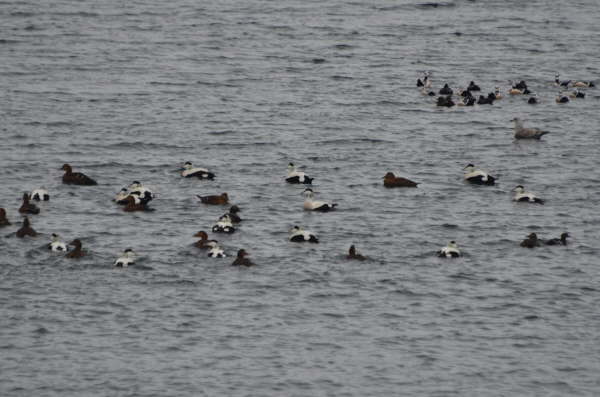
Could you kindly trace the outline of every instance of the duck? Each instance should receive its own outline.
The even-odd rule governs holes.
[[[480,95],[478,99],[477,104],[482,105],[487,104],[492,105],[495,99],[494,98],[486,97],[482,95]]]
[[[544,200],[543,200],[539,198],[534,194],[530,192],[525,192],[524,187],[521,185],[517,185],[513,190],[515,193],[515,197],[514,195],[513,201],[522,202],[527,202],[531,203],[544,204]]]
[[[286,178],[286,182],[292,184],[312,184],[313,178],[311,178],[303,172],[297,170],[294,164],[290,162],[288,165],[288,174]]]
[[[39,214],[40,210],[37,206],[29,201],[29,195],[28,193],[24,193],[22,199],[23,201],[21,206],[18,211],[20,213],[35,214]]]
[[[585,93],[581,92],[577,89],[569,93],[569,97],[572,98],[585,98]]]
[[[319,241],[316,236],[309,231],[303,229],[297,226],[293,226],[289,239],[292,242],[303,242],[318,243]]]
[[[68,251],[67,246],[64,242],[60,240],[60,236],[58,234],[52,233],[51,237],[51,241],[48,245],[47,248],[52,251],[55,252],[64,252]]]
[[[116,194],[113,200],[114,201],[118,204],[121,205],[126,205],[128,202],[127,198],[131,195],[126,187],[124,187]],[[136,201],[140,201],[139,197],[135,196]]]
[[[546,246],[547,245],[567,245],[567,240],[570,236],[571,235],[567,232],[563,232],[560,237],[561,238],[553,238],[545,241]]]
[[[138,181],[133,181],[128,187],[130,195],[138,196],[142,202],[147,203],[151,201],[155,197],[152,191],[144,186]]]
[[[509,89],[508,93],[511,95],[522,95],[526,92],[525,91],[524,89],[520,89],[515,87],[513,87]]]
[[[209,243],[217,240],[208,240],[208,236],[206,232],[202,231],[200,231],[193,235],[201,239],[197,241],[194,244],[194,246],[200,249],[204,250],[209,248]]]
[[[570,100],[569,96],[559,92],[555,98],[556,103],[566,103],[570,102]]]
[[[236,224],[241,222],[242,220],[240,216],[238,215],[237,215],[240,211],[239,207],[236,205],[234,205],[230,207],[228,215],[232,223]]]
[[[572,85],[573,87],[584,88],[591,88],[595,87],[595,86],[594,82],[590,81],[574,81]]]
[[[562,81],[561,83],[560,79],[560,75],[558,73],[556,74],[555,75],[555,83],[554,81],[555,86],[564,87],[568,87],[571,81],[571,80]]]
[[[474,97],[470,96],[463,98],[462,102],[461,103],[465,105],[463,106],[474,106],[475,102],[476,104],[476,100]]]
[[[204,168],[193,167],[192,162],[186,161],[181,169],[181,176],[187,178],[195,177],[201,179],[205,179],[212,180],[215,178],[215,174],[211,172]]]
[[[465,170],[464,179],[468,182],[473,184],[484,185],[494,185],[496,178],[481,170],[475,168],[474,164],[469,164],[463,169]]]
[[[536,233],[530,233],[527,238],[520,243],[521,248],[522,247],[530,248],[539,247],[540,243]]]
[[[132,195],[129,195],[126,200],[127,203],[123,209],[124,212],[149,211],[154,211],[154,209],[148,207],[146,202],[142,201],[138,198]]]
[[[412,187],[416,188],[419,183],[414,182],[408,179],[401,177],[396,177],[393,172],[387,172],[383,178],[383,183],[384,187],[388,188],[405,187]]]
[[[522,90],[526,90],[529,88],[524,80],[521,80],[521,81],[512,87]]]
[[[232,262],[232,266],[244,266],[248,267],[256,265],[255,264],[245,257],[249,255],[248,254],[244,249],[239,249],[241,250],[238,250],[237,256],[233,263]]]
[[[475,81],[471,81],[467,89],[469,91],[481,91],[480,87],[473,82]]]
[[[535,94],[528,99],[528,104],[538,104],[538,99],[536,94]]]
[[[523,127],[522,121],[518,118],[511,119],[514,123],[514,135],[515,139],[535,139],[539,140],[545,135],[549,133],[549,131],[544,131],[537,128],[527,128]]]
[[[461,256],[461,253],[455,241],[450,241],[446,246],[441,248],[438,252],[438,257],[451,258],[456,258]]]
[[[313,211],[324,212],[328,212],[334,210],[337,205],[336,203],[333,203],[322,201],[313,200],[314,194],[313,190],[309,188],[304,190],[303,195],[305,196],[305,200],[303,206],[304,210]]]
[[[197,195],[201,202],[205,204],[214,205],[224,205],[228,204],[228,195],[227,193],[223,193],[219,195],[213,195],[203,196]]]
[[[346,257],[346,259],[353,260],[357,260],[362,261],[366,259],[366,257],[365,257],[356,251],[355,245],[351,245],[349,249],[348,254]]]
[[[495,88],[494,95],[496,100],[504,99],[502,98],[505,97],[501,94],[500,89],[497,85]]]
[[[20,238],[24,238],[26,236],[34,237],[37,236],[37,232],[31,227],[28,217],[25,217],[22,224],[21,228],[16,232],[16,237]]]
[[[82,185],[97,185],[96,181],[82,173],[76,172],[72,172],[72,167],[68,164],[64,164],[61,169],[65,171],[65,173],[62,178],[63,184]]]
[[[451,95],[446,95],[448,96],[441,96],[437,98],[436,106],[443,107],[452,107],[456,105],[452,99]]]
[[[71,251],[66,254],[66,258],[76,259],[80,258],[86,255],[86,251],[82,250],[82,244],[80,240],[78,239],[74,239],[76,240],[71,241],[68,245],[76,247]]]
[[[226,257],[226,254],[225,254],[223,249],[220,247],[216,241],[212,241],[207,244],[209,245],[210,249],[208,253],[208,257],[215,258],[222,258]]]
[[[7,218],[6,211],[4,208],[0,208],[0,227],[3,227],[11,225],[11,224]]]
[[[135,265],[136,256],[135,252],[130,248],[126,248],[123,252],[120,257],[117,258],[113,265],[114,267],[118,267],[125,268],[131,265]]]
[[[231,234],[235,232],[236,230],[232,223],[230,218],[228,214],[224,214],[226,215],[221,216],[217,222],[212,228],[212,232],[217,233],[222,233]]]
[[[31,200],[40,201],[49,201],[50,197],[48,192],[44,187],[40,187],[40,188],[33,190],[30,194],[30,198]]]
[[[442,95],[451,95],[453,94],[453,90],[450,88],[448,84],[446,84],[439,90],[439,94]]]

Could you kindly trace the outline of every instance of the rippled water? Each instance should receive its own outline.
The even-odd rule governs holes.
[[[124,395],[381,396],[400,395],[599,395],[599,296],[599,90],[586,90],[587,97],[562,106],[554,103],[553,77],[593,80],[599,78],[598,33],[599,7],[596,1],[450,1],[437,4],[405,1],[107,1],[0,2],[1,203],[14,225],[0,230],[0,395]],[[497,84],[506,92],[509,80],[525,79],[542,100],[532,107],[521,97],[506,98],[489,107],[438,109],[413,86],[423,70],[431,70],[436,89],[445,81],[457,88],[475,79],[487,94]],[[192,247],[192,233],[209,228],[224,209],[198,205],[195,195],[225,192],[242,208],[243,226],[232,236],[217,236],[230,255],[244,247],[259,266],[247,269],[231,268],[232,259],[209,259]],[[302,187],[283,183],[289,160],[306,167],[321,198],[339,202],[339,211],[321,216],[302,211]],[[3,238],[18,229],[20,195],[43,184],[53,196],[31,223],[43,235],[34,239]],[[135,179],[155,189],[154,213],[126,214],[110,201],[115,192]],[[91,255],[77,262],[49,253],[44,247],[53,231],[67,239],[80,238]],[[573,235],[571,246],[526,250],[518,244],[532,230],[547,239],[567,230]],[[470,161],[500,177],[497,187],[476,187],[463,184],[462,168]],[[511,118],[552,131],[540,142],[513,142]],[[66,162],[99,181],[98,187],[62,186],[60,166]],[[173,170],[186,160],[215,171],[216,181],[183,180]],[[297,223],[317,233],[322,243],[309,246],[287,243],[287,230]],[[385,190],[381,184],[382,175],[391,170],[422,183],[418,189]],[[511,188],[521,183],[547,200],[544,207],[511,203]],[[143,254],[139,266],[114,270],[111,263],[128,246]],[[466,256],[450,261],[437,259],[434,252],[452,238],[459,243]],[[371,261],[348,263],[342,257],[353,242]]]

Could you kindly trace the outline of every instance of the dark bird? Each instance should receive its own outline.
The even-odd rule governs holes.
[[[127,212],[144,211],[153,211],[153,209],[148,207],[147,202],[143,201],[136,197],[132,195],[129,195],[126,200],[127,204],[123,207],[123,211]]]
[[[354,245],[351,245],[349,249],[348,254],[346,258],[350,260],[357,260],[362,261],[366,259],[364,256],[359,253],[357,253]]]
[[[3,227],[11,225],[6,216],[6,212],[4,208],[0,208],[0,227]]]
[[[237,205],[234,205],[230,207],[228,215],[232,223],[237,224],[235,223],[240,223],[242,220],[239,215],[236,215],[241,211]]]
[[[65,173],[62,178],[62,182],[65,184],[82,185],[97,185],[97,182],[89,177],[82,173],[76,172],[72,172],[72,167],[68,164],[64,164],[61,169],[65,171]]]
[[[70,245],[76,247],[71,251],[66,254],[67,259],[68,258],[76,258],[74,259],[80,258],[86,255],[86,251],[82,250],[82,244],[80,240],[76,239],[71,242],[67,245]]]
[[[540,243],[536,233],[530,233],[527,238],[520,243],[521,248],[522,247],[530,248],[539,247]]]
[[[18,211],[20,212],[18,213],[35,214],[39,214],[40,211],[38,207],[34,204],[29,202],[29,197],[28,193],[24,193],[23,196],[22,200],[23,200],[22,204]]]
[[[535,96],[533,96],[528,99],[528,104],[538,104],[538,101],[537,96],[533,95]]]
[[[248,267],[256,265],[250,261],[246,256],[248,256],[247,252],[243,249],[240,249],[237,254],[237,258],[235,260],[232,264],[232,266],[244,266]]]
[[[558,73],[555,76],[555,84],[556,86],[565,87],[565,88],[568,87],[571,81],[572,80],[561,81],[559,80],[560,76]]]
[[[439,94],[442,95],[451,95],[453,94],[453,90],[450,88],[448,84],[445,84],[443,88],[439,90]]]
[[[18,238],[22,238],[26,236],[34,237],[37,236],[37,232],[30,226],[30,222],[27,216],[24,218],[21,228],[15,233]]]
[[[200,249],[201,249],[205,250],[210,248],[209,242],[216,242],[216,240],[208,240],[208,236],[206,232],[202,231],[197,232],[199,233],[194,234],[194,237],[198,237],[201,239],[194,243],[194,246]]]
[[[469,91],[481,91],[480,87],[473,82],[475,81],[471,81],[467,89]]]
[[[390,188],[401,187],[417,187],[419,183],[416,183],[408,179],[400,177],[396,177],[393,172],[388,172],[383,178],[384,187]]]
[[[545,242],[546,245],[567,245],[567,238],[571,237],[570,236],[568,232],[565,232],[561,234],[560,238],[554,238],[550,239]]]
[[[228,197],[227,193],[223,193],[220,195],[215,195],[201,196],[197,195],[201,202],[205,204],[216,205],[224,205],[228,204]]]
[[[437,102],[436,105],[442,107],[452,107],[456,105],[452,99],[451,95],[447,95],[449,96],[441,96],[437,98]]]

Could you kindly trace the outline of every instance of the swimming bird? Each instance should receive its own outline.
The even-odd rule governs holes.
[[[537,94],[535,94],[528,99],[528,104],[538,104],[538,101]]]
[[[303,229],[297,226],[294,226],[291,231],[290,235],[289,240],[293,242],[303,242],[318,243],[319,241],[316,236],[309,231]]]
[[[476,99],[472,96],[466,96],[468,97],[464,97],[463,99],[458,105],[470,106],[474,106],[475,102],[476,104]]]
[[[305,200],[303,206],[304,210],[324,212],[328,212],[334,209],[338,204],[323,201],[313,200],[314,196],[313,190],[309,188],[304,190],[303,195],[305,196]]]
[[[150,208],[147,206],[147,202],[142,201],[139,199],[136,200],[136,196],[130,195],[126,198],[127,203],[123,209],[123,211],[127,212],[146,211],[154,211],[154,209]]]
[[[480,87],[473,82],[475,81],[471,81],[467,89],[469,91],[481,91]]]
[[[534,194],[530,192],[525,192],[524,187],[521,185],[517,185],[513,190],[515,193],[513,200],[519,202],[527,202],[540,204],[544,205],[544,200],[543,200],[539,198]]]
[[[347,259],[352,260],[357,260],[362,261],[366,259],[366,257],[365,257],[356,251],[355,245],[351,245],[349,249],[348,254],[346,257]]]
[[[131,265],[135,265],[136,256],[135,252],[130,248],[126,248],[123,252],[119,258],[114,262],[114,267],[118,267],[125,268]]]
[[[89,177],[82,173],[76,172],[72,172],[72,167],[68,164],[64,164],[61,169],[65,171],[65,173],[62,178],[63,184],[84,185],[97,185],[97,182]]]
[[[451,107],[455,106],[455,104],[453,100],[451,95],[447,95],[449,96],[441,96],[437,98],[436,106],[445,107]]]
[[[550,239],[545,242],[546,245],[567,245],[567,240],[570,236],[571,235],[567,232],[563,232],[560,237],[561,238],[554,238]]]
[[[573,87],[584,88],[591,88],[595,87],[595,86],[594,82],[590,81],[574,81],[572,85]]]
[[[577,89],[569,93],[569,97],[572,98],[585,98],[585,93],[581,92]]]
[[[20,213],[35,214],[39,214],[40,210],[35,204],[31,203],[30,202],[28,193],[24,193],[22,199],[23,201],[21,206],[18,211]]]
[[[223,193],[219,195],[213,195],[203,196],[197,195],[201,202],[205,204],[214,205],[224,205],[228,204],[228,195],[227,193]]]
[[[237,256],[235,260],[232,264],[232,266],[244,266],[248,267],[256,265],[250,261],[246,256],[248,256],[248,253],[243,249],[239,249],[241,250],[238,250]]]
[[[513,86],[513,87],[518,89],[521,90],[525,90],[529,88],[524,80],[521,80],[520,82]]]
[[[312,184],[313,178],[311,178],[303,172],[297,171],[295,165],[291,161],[288,165],[288,174],[285,180],[287,183],[296,184]]]
[[[502,95],[498,86],[495,87],[494,95],[496,100],[498,100],[503,99],[503,95]]]
[[[28,217],[25,217],[22,224],[21,228],[16,232],[16,237],[20,238],[24,238],[26,236],[34,237],[37,236],[37,232],[31,227]]]
[[[234,205],[230,207],[228,215],[232,223],[237,224],[235,223],[240,223],[242,220],[240,216],[238,215],[237,215],[240,211],[239,207],[236,205]]]
[[[43,187],[33,190],[30,194],[30,198],[31,200],[40,201],[48,201],[50,198],[48,191]]]
[[[565,88],[568,87],[568,86],[571,81],[571,80],[562,81],[562,82],[558,79],[560,79],[560,75],[557,73],[555,76],[555,84],[556,86],[565,87]]]
[[[473,184],[484,185],[494,185],[496,178],[481,170],[475,168],[474,164],[469,164],[463,169],[465,170],[464,179],[468,182]]]
[[[131,195],[126,187],[124,187],[116,194],[114,199],[113,200],[118,204],[122,205],[126,205],[128,202],[127,198]],[[139,198],[136,194],[135,199],[139,200]]]
[[[211,172],[204,168],[193,167],[192,163],[188,161],[189,162],[185,162],[181,170],[181,176],[188,178],[195,177],[200,179],[204,179],[213,180],[215,176],[215,174]]]
[[[212,232],[217,233],[224,233],[231,234],[235,232],[236,230],[232,224],[231,220],[228,214],[224,214],[226,215],[221,216],[217,222],[212,228]]]
[[[555,98],[556,103],[566,103],[570,102],[570,100],[569,96],[559,92]]]
[[[66,254],[66,257],[75,259],[80,258],[86,255],[86,251],[82,250],[82,244],[80,240],[76,239],[71,242],[68,244],[75,247],[73,250]]]
[[[138,196],[140,200],[144,203],[148,203],[150,201],[154,198],[154,194],[151,190],[144,186],[138,181],[133,181],[128,188],[130,195]]]
[[[66,252],[67,250],[67,245],[62,241],[60,239],[59,235],[58,235],[54,233],[51,236],[51,241],[48,245],[47,248],[52,251],[57,252]]]
[[[419,183],[416,183],[408,179],[401,177],[396,177],[393,172],[387,172],[383,178],[383,183],[384,187],[390,188],[401,187],[417,187]]]
[[[449,258],[456,258],[461,256],[461,253],[455,241],[450,241],[446,246],[441,248],[438,252],[438,256],[440,257]]]
[[[7,218],[5,209],[4,208],[0,208],[0,227],[3,227],[11,225],[11,224]]]
[[[511,119],[515,123],[514,130],[514,137],[517,139],[539,139],[544,135],[549,133],[549,131],[543,131],[537,128],[527,128],[523,127],[522,121],[518,118]]]
[[[223,249],[220,247],[216,241],[212,241],[207,244],[209,245],[210,249],[208,253],[208,257],[215,258],[222,258],[226,257],[226,254],[225,254]]]
[[[480,95],[478,99],[477,104],[481,105],[486,104],[492,105],[495,99],[495,95],[493,98],[489,97],[490,96],[486,97],[482,95]]]
[[[445,84],[442,89],[439,90],[439,94],[442,95],[451,95],[453,94],[453,90],[450,88],[448,84]]]
[[[538,238],[536,233],[530,233],[527,238],[520,243],[521,248],[522,247],[531,248],[538,247],[540,246],[540,242]]]
[[[208,249],[209,247],[209,243],[217,240],[208,240],[208,236],[206,232],[202,231],[197,232],[199,233],[194,234],[194,237],[198,237],[201,239],[194,243],[194,246],[200,249]]]

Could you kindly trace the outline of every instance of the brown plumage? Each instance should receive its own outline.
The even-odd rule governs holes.
[[[144,211],[151,211],[151,209],[147,207],[147,203],[142,201],[136,203],[136,201],[134,197],[130,195],[126,199],[126,204],[124,208],[123,206],[123,211],[127,212]]]
[[[347,259],[354,260],[358,260],[362,261],[366,259],[364,256],[359,253],[357,253],[354,245],[351,245],[347,257]]]
[[[82,244],[80,240],[76,239],[71,242],[68,244],[75,247],[73,250],[66,254],[67,259],[68,258],[80,258],[86,255],[86,251],[82,251]]]
[[[30,225],[29,219],[26,216],[25,218],[20,229],[15,233],[18,238],[22,238],[26,236],[34,237],[37,236],[37,233]]]
[[[532,248],[540,246],[540,243],[537,237],[536,233],[530,233],[527,238],[528,239],[523,240],[520,245],[521,247]]]
[[[22,206],[18,209],[19,213],[35,214],[39,214],[40,211],[38,207],[34,204],[29,202],[29,197],[28,193],[24,193],[23,196],[23,201]]]
[[[200,231],[195,234],[194,233],[194,237],[198,237],[201,239],[194,243],[194,246],[200,249],[206,250],[207,249],[211,248],[209,244],[211,242],[218,242],[215,240],[208,240],[208,236],[206,232],[202,231]]]
[[[8,226],[11,225],[11,224],[6,217],[6,212],[4,208],[0,208],[0,227]]]
[[[232,264],[232,266],[245,266],[247,267],[254,266],[254,263],[253,263],[248,259],[244,257],[248,255],[246,251],[242,249],[240,249],[237,254],[237,258],[236,259]]]
[[[417,187],[418,183],[416,183],[405,178],[400,177],[396,177],[392,172],[388,172],[384,177],[384,186],[389,188],[400,187]]]
[[[228,197],[227,193],[222,193],[221,195],[217,195],[201,196],[197,195],[197,196],[201,201],[201,202],[205,204],[218,205],[224,205],[228,204]]]
[[[82,173],[76,172],[72,172],[72,167],[68,164],[64,164],[61,169],[65,171],[65,173],[62,178],[62,182],[65,184],[82,185],[97,185],[97,182],[89,177]]]

